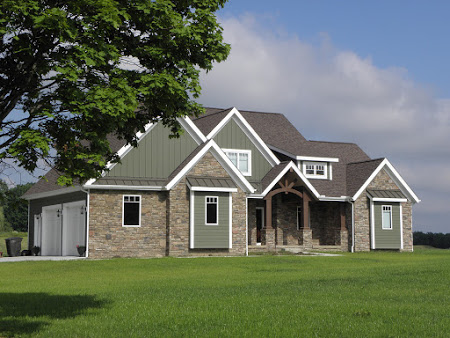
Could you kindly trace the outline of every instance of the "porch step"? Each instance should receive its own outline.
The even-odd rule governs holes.
[[[313,245],[312,248],[313,250],[326,251],[342,251],[342,250],[340,245]]]

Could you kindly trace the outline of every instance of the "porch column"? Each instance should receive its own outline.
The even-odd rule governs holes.
[[[276,247],[275,238],[275,230],[272,226],[272,198],[270,195],[270,197],[266,199],[266,228],[266,246],[268,251],[275,251]]]
[[[341,250],[343,251],[347,251],[349,250],[348,245],[348,231],[346,225],[346,204],[342,203],[340,207],[340,236]]]
[[[307,191],[305,190],[304,189],[303,194],[302,223],[303,226],[301,234],[303,239],[303,247],[306,249],[312,249],[312,231],[310,227],[309,218],[309,203],[311,199]]]

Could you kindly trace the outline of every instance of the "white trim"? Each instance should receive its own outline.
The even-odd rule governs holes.
[[[371,240],[371,249],[375,249],[375,221],[374,208],[374,204],[372,200],[370,200],[370,228],[371,232],[370,236]]]
[[[233,194],[229,193],[229,249],[233,248],[232,247],[232,212],[232,195]]]
[[[202,143],[206,142],[207,140],[203,133],[198,128],[188,116],[186,116],[182,118],[177,118],[178,121],[194,140],[199,145]]]
[[[393,218],[392,220],[393,214],[393,210],[392,205],[381,205],[381,230],[393,230]],[[389,208],[390,218],[390,226],[389,228],[385,228],[384,225],[384,207]]]
[[[246,215],[245,219],[246,233],[246,244],[245,255],[248,256],[248,198],[246,198]]]
[[[274,166],[280,163],[278,159],[269,148],[256,132],[237,109],[234,106],[231,110],[220,122],[206,137],[209,141],[230,121],[232,117],[236,123],[240,126],[243,131],[270,164]]]
[[[313,194],[318,200],[321,196],[308,180],[304,175],[292,161],[280,172],[280,173],[271,183],[262,193],[261,195],[265,196],[279,181],[286,173],[288,170],[292,168],[306,185],[307,187]]]
[[[322,195],[319,197],[319,201],[326,202],[350,202],[351,200],[351,198],[347,196],[335,197],[327,197]]]
[[[335,163],[339,162],[339,158],[320,157],[308,156],[296,156],[296,159],[300,161],[319,162],[330,162]]]
[[[190,193],[190,218],[189,216],[190,222],[190,249],[194,249],[195,248],[194,243],[194,227],[195,229],[194,222],[194,209],[195,197],[195,193],[196,192],[192,191]]]
[[[214,140],[209,140],[200,152],[194,156],[194,158],[166,185],[165,189],[168,190],[172,189],[197,163],[210,149],[211,152],[216,159],[224,168],[234,181],[245,191],[252,193],[256,190],[253,187],[245,178],[240,172],[228,158],[225,154],[215,142]]]
[[[77,187],[73,187],[63,188],[51,191],[38,193],[31,194],[23,197],[22,198],[26,200],[32,200],[36,199],[49,197],[62,195],[75,192],[82,191],[82,187],[80,186],[75,186]]]
[[[354,202],[348,202],[351,203],[352,211],[352,241],[351,252],[354,253],[355,251],[355,214]]]
[[[251,150],[243,149],[228,149],[222,148],[222,151],[226,154],[228,158],[230,158],[228,153],[236,153],[236,157],[237,165],[235,165],[241,173],[245,176],[252,176],[252,152]],[[239,168],[240,160],[239,161],[240,154],[247,154],[248,158],[247,167],[247,171],[245,172],[243,171]]]
[[[219,225],[219,196],[205,196],[205,200],[204,198],[205,204],[204,203],[205,208],[205,225],[209,225],[214,226]],[[215,204],[212,202],[207,203],[208,198],[215,199],[216,199],[216,203],[215,201],[216,207],[216,222],[214,223],[208,223],[207,220],[208,219],[207,214],[207,205],[210,204]]]
[[[402,202],[407,202],[407,199],[401,198],[375,198],[375,197],[371,199],[375,202],[389,202],[393,203]]]
[[[355,201],[362,193],[366,189],[370,183],[377,175],[382,169],[386,167],[386,171],[387,173],[400,189],[402,193],[406,195],[412,203],[419,203],[420,200],[406,183],[400,175],[395,169],[389,161],[385,158],[374,171],[366,181],[355,194],[352,198]]]
[[[195,191],[212,192],[237,192],[238,190],[237,188],[233,188],[215,187],[200,187],[194,186],[196,187],[189,187],[191,191]]]
[[[402,251],[404,247],[403,238],[403,217],[402,210],[402,206],[400,203],[399,207],[400,225],[400,239],[401,243],[400,248]]]
[[[302,172],[304,173],[305,177],[313,179],[328,179],[328,164],[323,162],[317,162],[303,161],[302,164]],[[314,174],[307,174],[306,171],[306,166],[309,166],[307,165],[313,166]],[[323,168],[324,174],[322,175],[317,174],[317,166],[322,166]]]
[[[28,241],[27,246],[28,244],[28,249],[30,249],[31,251],[32,247],[30,245],[31,240],[30,231],[30,217],[31,219],[30,210],[30,200],[28,200],[27,207],[27,231]],[[35,235],[34,214],[33,217],[33,222],[34,228],[33,243],[34,241]]]
[[[90,192],[88,189],[87,193],[86,206],[86,237],[85,235],[86,243],[86,258],[90,257],[89,256],[89,233],[90,221],[89,223],[90,217]]]
[[[125,194],[123,195],[122,196],[122,227],[141,227],[141,218],[142,200],[142,196],[140,195],[133,195]],[[126,225],[124,224],[125,210],[125,197],[139,197],[139,212],[138,216],[139,216],[138,224],[136,225]],[[127,201],[127,203],[132,203],[137,204],[137,202],[135,201]]]
[[[333,163],[339,162],[339,158],[329,157],[323,157],[307,156],[295,155],[289,152],[276,147],[272,145],[268,144],[268,146],[270,149],[297,160],[300,161],[308,161],[329,162],[335,162]]]
[[[109,190],[129,190],[150,191],[160,191],[165,190],[165,186],[136,186],[116,185],[94,185],[86,186],[86,185],[82,187],[88,189]]]

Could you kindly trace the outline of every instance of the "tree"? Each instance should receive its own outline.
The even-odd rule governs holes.
[[[16,187],[9,189],[6,193],[4,212],[7,224],[14,230],[19,231],[27,231],[28,227],[28,202],[20,197],[34,184],[32,183],[26,183],[28,184],[17,185]]]
[[[28,171],[34,171],[39,159],[43,159],[64,174],[59,180],[60,184],[71,185],[76,178],[82,181],[99,176],[108,161],[118,161],[117,155],[111,151],[107,137],[112,134],[136,147],[135,132],[144,130],[145,124],[158,120],[171,129],[175,137],[181,130],[175,118],[191,114],[196,115],[202,112],[202,107],[194,101],[200,94],[199,74],[201,70],[211,71],[214,62],[225,61],[231,47],[222,41],[222,30],[214,14],[227,0],[82,0],[72,1],[50,0],[2,0],[0,6],[0,160],[11,158]]]

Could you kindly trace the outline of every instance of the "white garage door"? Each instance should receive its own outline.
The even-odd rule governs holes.
[[[78,256],[77,245],[86,246],[86,228],[85,201],[72,202],[43,207],[42,212],[41,229],[42,233],[41,238],[41,254],[49,256]]]
[[[61,203],[56,205],[48,206],[42,208],[42,243],[41,254],[45,256],[46,255],[54,256],[55,255],[61,255],[61,236],[62,232],[61,225],[61,211],[62,207]]]
[[[68,203],[63,204],[62,250],[62,256],[69,256],[73,255],[78,256],[77,245],[85,246],[85,201],[76,202]]]

